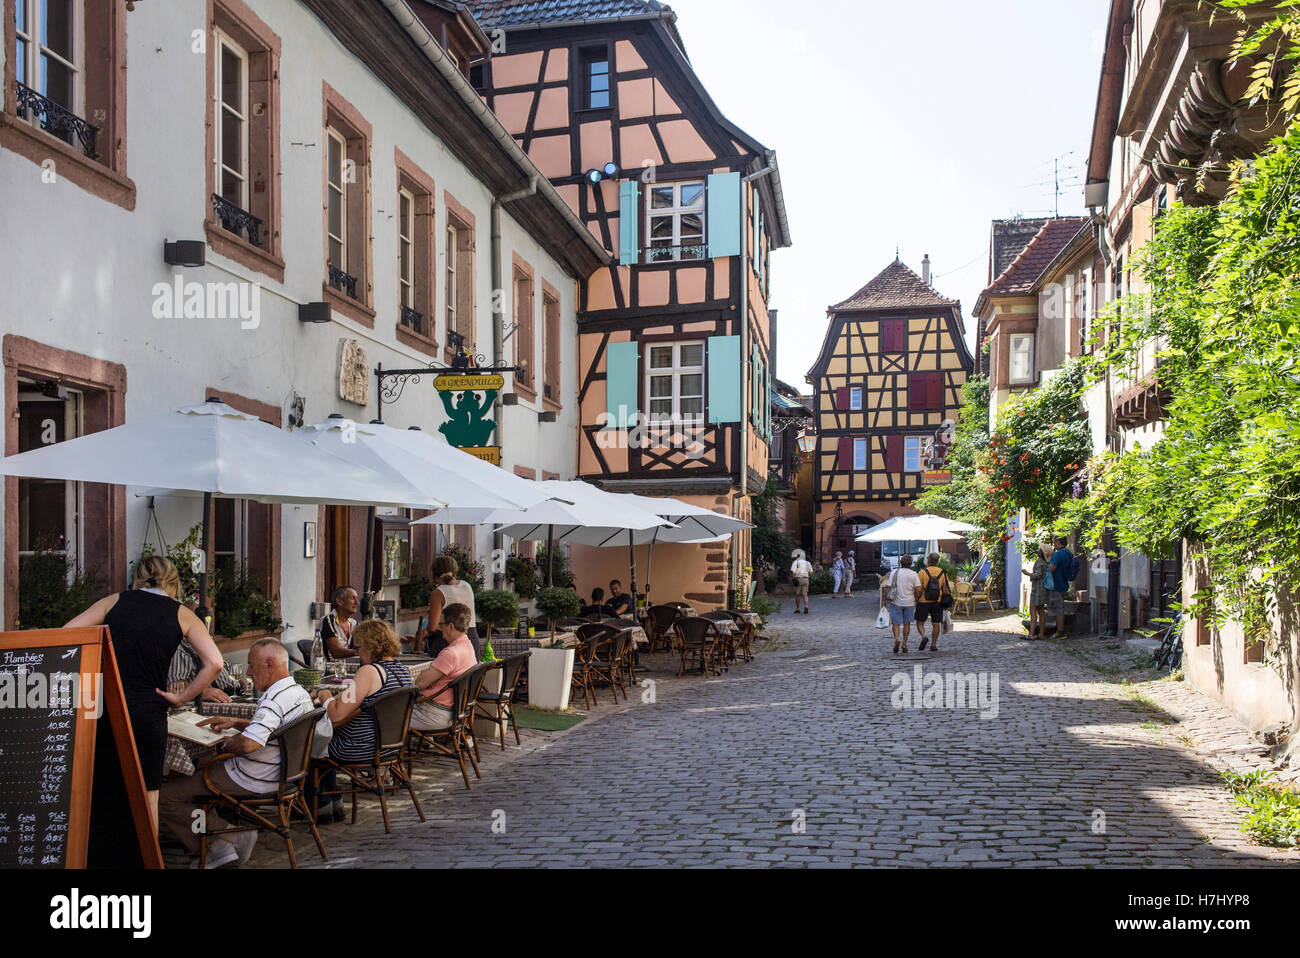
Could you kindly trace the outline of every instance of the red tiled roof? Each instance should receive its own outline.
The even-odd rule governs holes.
[[[1043,271],[1080,230],[1088,218],[1079,216],[1048,219],[1019,254],[988,287],[982,295],[1023,295],[1028,294]]]
[[[586,20],[596,20],[656,13],[671,13],[670,8],[656,0],[468,0],[476,17],[484,26],[489,28]]]
[[[951,307],[958,305],[958,301],[940,296],[914,272],[900,261],[895,260],[852,296],[837,305],[831,306],[829,310],[902,308],[924,306]]]

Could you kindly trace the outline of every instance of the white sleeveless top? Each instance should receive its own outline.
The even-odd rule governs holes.
[[[475,601],[472,587],[464,579],[452,584],[444,584],[437,586],[436,590],[444,596],[444,609],[449,605],[458,603],[466,605],[469,609],[471,614],[469,624],[471,628],[476,627]],[[436,623],[430,623],[431,627],[436,627]]]

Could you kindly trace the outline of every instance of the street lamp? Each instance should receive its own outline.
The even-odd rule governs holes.
[[[796,443],[797,448],[801,455],[805,456],[809,456],[815,451],[816,441],[816,434],[805,431],[797,438]]]

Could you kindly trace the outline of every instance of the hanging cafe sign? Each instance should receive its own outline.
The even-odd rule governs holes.
[[[397,402],[407,383],[417,383],[425,376],[433,376],[433,382],[448,418],[439,428],[449,444],[479,458],[500,466],[501,446],[489,444],[497,423],[488,417],[495,401],[505,386],[504,373],[517,371],[513,366],[482,366],[483,355],[471,356],[464,351],[463,337],[455,333],[448,333],[449,344],[456,350],[449,367],[434,365],[413,369],[383,369],[382,364],[375,370],[379,383],[379,418],[383,418],[383,404]]]

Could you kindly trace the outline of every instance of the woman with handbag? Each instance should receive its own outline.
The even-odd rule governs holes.
[[[917,630],[921,637],[920,650],[925,650],[928,642],[932,651],[938,651],[938,641],[943,625],[943,613],[954,604],[947,575],[939,565],[940,557],[939,553],[932,553],[927,556],[927,564],[918,574],[921,587],[921,600],[917,602],[916,613]],[[928,638],[923,634],[926,620],[933,622],[932,635]]]

